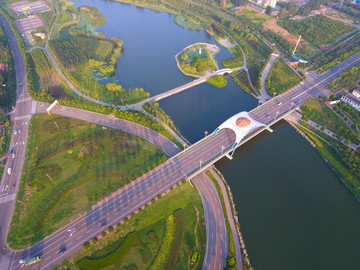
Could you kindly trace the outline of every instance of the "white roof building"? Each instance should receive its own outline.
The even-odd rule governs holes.
[[[352,96],[353,94],[356,98],[360,99],[360,88],[358,88],[352,91]]]
[[[360,112],[360,99],[358,98],[354,95],[348,94],[350,93],[344,93],[346,94],[342,95],[341,100],[342,101],[349,104],[351,106]]]

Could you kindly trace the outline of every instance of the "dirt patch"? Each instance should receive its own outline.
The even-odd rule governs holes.
[[[43,91],[62,85],[57,75],[53,72],[48,72],[44,74],[39,78],[40,89]]]
[[[220,39],[219,38],[218,43],[227,48],[231,48],[235,47],[235,44],[229,43],[231,42],[227,39]]]
[[[269,22],[264,23],[264,29],[273,31],[273,32],[277,33],[283,37],[285,39],[290,42],[296,45],[297,37],[291,34],[285,29],[278,25],[275,19],[272,20],[267,21]]]
[[[137,144],[137,142],[135,141],[129,140],[125,140],[123,143],[129,146],[136,146]]]
[[[330,8],[326,7],[328,8],[325,8],[321,9],[321,14],[328,17],[332,19],[339,20],[343,22],[352,26],[354,26],[352,20],[345,14],[338,11],[334,9]]]

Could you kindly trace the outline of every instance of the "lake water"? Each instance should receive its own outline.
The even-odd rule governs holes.
[[[258,270],[295,270],[314,269],[319,270],[360,269],[360,260],[358,255],[360,250],[360,205],[352,196],[310,145],[285,122],[275,125],[273,133],[263,133],[237,150],[232,161],[224,159],[216,164],[230,185],[239,215],[239,219],[252,264]],[[123,55],[118,61],[116,76],[120,84],[127,88],[142,87],[153,95],[176,87],[192,80],[177,69],[174,55],[188,45],[197,42],[217,43],[204,31],[191,31],[177,26],[174,22],[174,15],[156,12],[146,9],[116,2],[101,0],[76,0],[77,5],[91,5],[97,7],[107,20],[106,24],[95,29],[109,37],[114,36],[124,41]],[[185,137],[194,142],[203,137],[205,131],[211,132],[224,121],[237,112],[254,108],[258,103],[249,95],[244,93],[232,80],[228,79],[228,85],[224,88],[218,89],[207,84],[203,84],[163,100],[159,103],[173,119]],[[216,58],[220,62],[231,54],[223,47]]]

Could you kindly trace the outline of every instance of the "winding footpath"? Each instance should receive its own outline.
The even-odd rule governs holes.
[[[57,246],[59,242],[68,238],[68,229],[72,226],[78,226],[82,223],[88,224],[90,216],[93,223],[97,222],[98,212],[108,211],[112,200],[117,203],[121,203],[120,198],[129,198],[134,193],[133,188],[136,184],[148,188],[146,180],[158,174],[163,175],[162,168],[166,168],[166,164],[161,165],[152,174],[143,176],[124,188],[119,190],[95,206],[91,212],[83,216],[37,244],[28,249],[21,251],[14,251],[8,248],[6,240],[10,224],[14,209],[16,195],[19,187],[18,182],[21,177],[22,166],[25,158],[25,150],[28,133],[28,121],[34,113],[38,113],[45,112],[48,104],[33,101],[27,92],[25,68],[21,53],[13,32],[4,18],[0,17],[0,20],[8,37],[9,37],[11,50],[14,57],[17,85],[17,104],[14,117],[15,122],[14,127],[22,130],[20,134],[13,134],[11,140],[11,145],[16,145],[16,157],[12,160],[14,172],[10,178],[5,172],[0,185],[4,186],[15,181],[17,184],[15,188],[7,189],[5,194],[0,194],[0,212],[2,215],[0,222],[0,269],[18,269],[22,267],[18,262],[19,258],[29,257],[34,256],[39,249],[45,248],[44,244],[46,240],[49,246],[42,252],[50,253],[48,252],[56,253],[46,258],[41,265],[37,264],[26,269],[45,269],[69,256],[71,252],[81,247],[82,239],[97,235],[104,229],[90,226],[88,230],[82,233],[76,233],[76,242],[72,248],[62,256],[57,255]],[[167,155],[172,156],[180,152],[179,148],[166,138],[150,129],[122,119],[118,119],[111,115],[108,116],[68,107],[57,106],[53,112],[60,115],[76,118],[97,123],[102,125],[120,129],[139,136],[159,146]],[[227,253],[227,247],[226,243],[220,246],[209,239],[206,240],[216,249],[216,257],[206,255],[204,261],[211,264],[215,260],[217,265],[216,269],[223,269]],[[215,189],[215,194],[206,199],[214,207],[209,209],[209,203],[204,203],[204,210],[209,213],[220,208],[218,195]],[[145,201],[146,204],[147,198],[144,198],[132,206],[135,210],[142,206]],[[222,228],[217,235],[223,239],[226,239],[226,229]],[[210,214],[205,222],[215,224],[215,220],[211,219],[216,215]],[[178,171],[174,163],[170,160],[166,162],[169,167],[175,166],[171,171]],[[162,187],[160,182],[158,192],[167,190],[167,186]],[[201,197],[206,198],[206,194],[202,194],[200,189]],[[115,194],[125,194],[120,197]],[[165,178],[169,181],[174,180]],[[102,202],[107,202],[103,205],[102,206]]]

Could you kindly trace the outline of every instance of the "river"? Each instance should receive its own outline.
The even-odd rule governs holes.
[[[243,234],[253,266],[258,270],[296,270],[313,269],[320,270],[359,269],[360,233],[360,205],[347,190],[313,148],[284,121],[274,127],[274,133],[263,133],[237,150],[232,161],[224,159],[216,164],[225,177],[232,190]],[[123,55],[118,61],[116,76],[120,84],[127,88],[142,87],[153,95],[170,89],[193,80],[177,70],[174,55],[188,45],[197,42],[204,42],[216,44],[215,40],[204,31],[191,31],[177,26],[174,22],[174,15],[156,12],[146,9],[116,2],[100,0],[76,0],[77,5],[91,5],[97,7],[107,20],[106,24],[95,29],[109,37],[114,36],[124,41]],[[244,93],[232,80],[228,79],[228,85],[224,88],[218,89],[207,84],[203,84],[161,101],[160,104],[173,119],[183,134],[191,143],[203,137],[206,130],[210,132],[235,113],[254,108],[258,103],[249,95]],[[215,58],[220,62],[231,54],[223,48]]]

